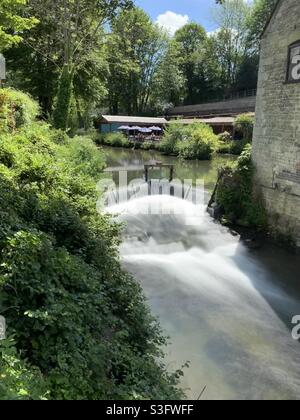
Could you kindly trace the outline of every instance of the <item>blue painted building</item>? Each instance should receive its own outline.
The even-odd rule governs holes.
[[[167,124],[167,120],[164,118],[146,117],[124,116],[119,116],[103,115],[99,122],[99,129],[101,133],[107,133],[114,132],[118,131],[119,127],[123,125],[132,126],[146,127],[155,126],[162,128]]]

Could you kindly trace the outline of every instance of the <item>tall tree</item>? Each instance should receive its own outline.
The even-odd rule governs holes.
[[[237,82],[240,66],[247,54],[247,22],[250,12],[250,6],[242,0],[226,0],[215,12],[215,20],[220,28],[213,36],[215,50],[217,59],[221,69],[222,79],[225,94],[229,94],[234,88]]]
[[[58,13],[60,20],[57,21],[57,28],[63,42],[64,47],[63,52],[63,67],[58,88],[57,99],[53,115],[54,124],[56,128],[66,129],[68,125],[71,100],[72,99],[74,75],[77,67],[88,57],[93,49],[98,36],[105,22],[113,18],[119,8],[128,7],[132,4],[127,0],[61,0],[61,4]]]
[[[267,23],[275,7],[278,0],[254,0],[253,6],[249,15],[247,24],[248,28],[248,40],[249,46],[254,54],[259,54],[260,38]]]
[[[175,40],[177,43],[181,59],[180,68],[185,79],[185,103],[190,104],[196,103],[203,98],[203,94],[205,91],[205,78],[203,70],[204,58],[204,52],[207,35],[203,27],[195,23],[190,23],[179,29],[175,34]]]
[[[0,5],[0,52],[18,43],[22,40],[22,31],[32,28],[36,23],[37,25],[37,20],[33,17],[23,17],[24,7],[26,4],[26,0],[1,0]]]
[[[157,70],[155,81],[151,98],[151,108],[156,111],[156,113],[162,114],[171,107],[180,103],[184,99],[185,89],[185,79],[180,64],[181,60],[179,44],[173,39],[171,39],[164,56]]]
[[[168,45],[168,38],[151,20],[149,16],[141,9],[137,8],[121,12],[112,23],[112,31],[107,42],[107,46],[110,75],[108,79],[109,101],[110,112],[117,113],[124,110],[127,114],[142,114],[147,111],[155,81],[156,74]]]
[[[24,33],[24,44],[27,52],[19,55],[19,51],[12,52],[12,62],[16,57],[18,62],[21,56],[24,65],[28,68],[30,73],[42,73],[35,79],[27,80],[27,84],[33,88],[35,95],[40,98],[44,108],[44,114],[51,113],[53,106],[53,98],[56,94],[56,100],[54,106],[54,124],[60,128],[66,128],[72,99],[73,91],[79,91],[75,86],[80,79],[81,87],[84,78],[77,73],[82,72],[86,75],[99,71],[99,61],[96,56],[95,52],[103,53],[103,26],[112,20],[121,9],[132,7],[132,0],[55,0],[29,0],[26,10],[28,14],[34,11],[35,15],[39,17],[40,23],[33,32]],[[43,89],[43,81],[48,85],[49,89]],[[21,77],[17,77],[18,83],[25,83],[20,81]],[[103,79],[103,75],[99,74],[99,80]],[[86,71],[88,65],[90,71]],[[97,76],[93,73],[93,79]],[[91,67],[91,60],[94,64]]]

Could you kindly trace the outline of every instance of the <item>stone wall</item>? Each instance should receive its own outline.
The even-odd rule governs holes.
[[[256,178],[256,184],[258,189],[263,195],[274,229],[286,235],[292,235],[300,247],[300,83],[287,83],[288,53],[290,45],[300,40],[300,0],[281,0],[278,5],[271,21],[263,36],[262,41],[256,108],[256,122],[254,131],[253,150],[253,158],[257,169]]]

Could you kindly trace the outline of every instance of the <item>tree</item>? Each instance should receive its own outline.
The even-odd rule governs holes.
[[[277,0],[255,0],[249,16],[247,24],[248,28],[248,36],[247,38],[249,46],[254,54],[259,54],[260,38],[267,23],[277,3]]]
[[[151,98],[151,108],[158,113],[162,114],[169,108],[180,103],[182,101],[185,87],[185,79],[180,66],[180,49],[178,44],[173,38],[169,43],[169,44],[164,56],[156,72],[155,81]]]
[[[1,0],[0,7],[0,52],[18,43],[22,40],[21,32],[32,27],[37,24],[37,20],[32,17],[23,17],[22,13],[26,4],[26,0]]]
[[[55,115],[69,115],[69,110],[62,111],[62,107],[69,106],[71,101],[63,99],[65,89],[73,95],[73,91],[80,92],[75,83],[80,83],[82,93],[84,76],[78,76],[79,72],[91,77],[91,70],[97,73],[101,71],[98,58],[96,53],[103,54],[103,26],[112,20],[121,9],[129,8],[132,4],[131,0],[55,0],[29,0],[26,10],[27,15],[34,11],[40,21],[35,30],[24,34],[24,54],[18,50],[12,51],[10,55],[13,68],[21,76],[26,66],[32,76],[26,80],[21,77],[17,78],[18,87],[22,87],[23,84],[28,86],[40,100],[43,106],[44,116],[51,114],[54,107]],[[92,78],[94,82],[97,74],[93,73]],[[103,75],[99,73],[99,80],[103,80]],[[93,96],[93,100],[99,97],[99,94]],[[86,98],[85,93],[79,99]],[[59,92],[64,85],[64,92]],[[89,71],[85,71],[89,65]]]
[[[110,111],[113,113],[117,113],[121,110],[130,115],[135,114],[142,114],[146,112],[150,102],[154,87],[157,72],[162,62],[166,50],[168,46],[168,40],[167,35],[160,30],[157,25],[153,24],[149,16],[141,9],[137,8],[121,12],[112,22],[112,31],[108,39],[107,46],[107,50],[109,66],[109,74],[107,86],[109,92],[108,99]]]
[[[228,0],[222,4],[221,7],[215,11],[215,20],[221,29],[213,36],[216,52],[216,58],[218,59],[221,71],[225,95],[233,91],[237,81],[238,75],[241,64],[247,55],[247,44],[246,40],[247,32],[247,21],[250,11],[250,6],[245,3],[244,0]]]
[[[69,109],[71,103],[74,77],[76,67],[80,65],[90,54],[93,49],[98,36],[105,22],[113,18],[117,10],[121,7],[125,8],[131,6],[131,1],[125,0],[62,0],[59,16],[60,18],[57,23],[58,34],[60,34],[64,44],[63,55],[63,67],[59,84],[56,104],[53,115],[54,126],[57,128],[63,128],[60,123],[63,119],[58,115],[62,115],[67,118],[66,126],[68,125]]]
[[[203,55],[206,39],[206,33],[203,27],[195,23],[190,23],[178,30],[175,34],[175,40],[179,48],[179,54],[181,58],[180,64],[180,68],[185,79],[185,103],[190,104],[196,103],[202,99],[205,88],[205,78],[203,70],[203,63],[204,65]]]

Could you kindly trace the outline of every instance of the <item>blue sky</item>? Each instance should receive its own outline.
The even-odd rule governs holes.
[[[159,15],[159,22],[164,26],[168,27],[172,33],[176,29],[184,24],[188,21],[195,21],[203,25],[207,31],[211,31],[217,28],[216,24],[213,21],[211,14],[211,8],[216,7],[215,0],[135,0],[135,4],[145,10],[151,17],[156,22]]]

